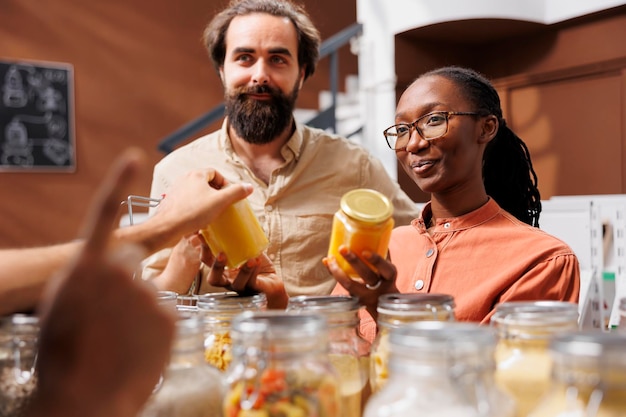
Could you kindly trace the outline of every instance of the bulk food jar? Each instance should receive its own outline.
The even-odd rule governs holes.
[[[223,384],[222,374],[204,361],[203,329],[200,317],[195,312],[179,311],[176,326],[176,335],[172,347],[170,361],[159,382],[139,417],[218,417],[222,415]]]
[[[393,206],[390,200],[380,192],[369,189],[356,189],[348,192],[343,195],[340,202],[340,208],[334,215],[328,254],[335,258],[340,268],[344,270],[351,277],[359,277],[352,267],[339,252],[340,245],[345,245],[358,256],[364,251],[376,253],[384,258],[387,254],[389,241],[394,224],[393,215]],[[375,270],[374,265],[368,265]]]
[[[238,268],[248,260],[257,257],[266,249],[269,244],[267,237],[252,209],[247,199],[242,199],[223,210],[219,216],[201,232],[212,253],[216,255],[223,252],[227,258],[226,262],[229,268]]]
[[[377,320],[378,332],[372,344],[371,352],[370,381],[372,392],[378,391],[386,381],[388,376],[389,334],[391,330],[418,321],[455,321],[454,310],[455,306],[453,297],[448,294],[385,294],[379,297],[377,310],[378,316]]]
[[[283,417],[287,416],[310,417],[340,417],[339,402],[338,377],[328,358],[328,331],[325,318],[321,315],[300,313],[296,314],[280,311],[246,312],[239,315],[234,319],[232,324],[233,360],[225,375],[227,388],[224,404],[224,417]]]
[[[338,374],[341,400],[341,417],[360,417],[362,413],[362,408],[369,396],[369,367],[370,343],[359,334],[359,305],[358,298],[347,296],[296,296],[290,298],[286,311],[297,313],[317,313],[322,315],[326,318],[329,329],[329,354],[330,360]]]
[[[14,315],[0,318],[0,417],[18,417],[23,414],[27,405],[34,394],[37,380],[37,375],[35,371],[35,365],[37,354],[37,344],[39,333],[39,319],[35,316],[16,314]]]
[[[551,341],[549,351],[553,361],[551,384],[547,393],[537,407],[527,416],[534,417],[620,417],[626,416],[626,336],[618,333],[605,333],[598,331],[559,334]]]
[[[495,368],[494,352],[496,340],[491,328],[473,323],[447,322],[420,322],[393,329],[390,334],[389,379],[383,388],[371,397],[365,409],[364,417],[405,417],[409,416],[430,417],[511,417],[515,415],[513,400],[496,386],[493,375]]]
[[[234,292],[227,292],[223,293],[208,293],[199,296],[196,304],[198,313],[202,318],[204,326],[204,338],[205,358],[207,362],[221,371],[226,371],[232,359],[231,348],[232,344],[230,331],[233,318],[238,314],[245,311],[261,311],[266,309],[267,301],[265,294],[248,295],[240,295]]]
[[[546,301],[524,302],[504,302],[496,306],[496,310],[490,322],[496,331],[498,339],[496,354],[497,369],[496,374],[496,382],[516,400],[520,416],[526,417],[529,411],[534,408],[546,390],[550,381],[550,372],[551,366],[548,348],[551,338],[560,333],[578,329],[578,306],[574,303],[555,301]]]

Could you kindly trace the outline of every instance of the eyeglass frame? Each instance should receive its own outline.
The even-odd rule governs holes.
[[[408,126],[409,131],[408,133],[410,142],[411,129],[415,129],[423,140],[430,141],[440,138],[446,135],[448,131],[450,116],[456,115],[479,116],[485,115],[483,112],[467,112],[445,111],[434,111],[421,116],[411,123],[401,123],[395,124],[385,129],[383,132],[388,147],[394,151],[406,148],[406,144],[404,147],[392,147],[388,138],[387,131],[398,126]],[[426,117],[434,115],[435,114],[439,114],[444,115],[446,126],[445,131],[440,135],[430,138],[424,138],[422,131],[417,125],[419,121]],[[391,136],[398,136],[396,135],[388,135]]]

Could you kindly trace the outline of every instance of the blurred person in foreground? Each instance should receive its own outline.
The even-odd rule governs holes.
[[[445,66],[420,76],[404,91],[397,105],[395,124],[384,131],[388,145],[395,153],[404,170],[421,190],[432,195],[419,217],[410,224],[393,229],[388,260],[371,253],[352,253],[344,247],[339,251],[363,279],[351,280],[330,257],[324,261],[338,283],[334,293],[349,293],[358,297],[367,310],[361,317],[361,332],[371,340],[375,336],[378,296],[388,293],[442,293],[454,296],[456,319],[463,321],[488,323],[497,303],[509,301],[554,300],[578,302],[580,283],[579,262],[572,249],[562,241],[538,228],[541,204],[537,181],[527,146],[507,125],[503,117],[498,93],[485,77],[471,69]],[[377,270],[371,269],[359,257],[369,261]]]
[[[395,207],[394,218],[397,225],[407,224],[419,214],[417,207],[389,176],[380,161],[361,146],[344,138],[297,122],[293,116],[297,96],[306,79],[314,74],[319,56],[320,35],[304,8],[287,0],[234,0],[213,18],[205,29],[204,40],[213,64],[221,79],[225,93],[226,116],[221,129],[177,149],[163,158],[154,168],[151,196],[156,197],[169,192],[172,180],[188,170],[213,166],[231,182],[247,182],[255,186],[249,200],[270,241],[264,259],[251,261],[247,266],[255,271],[226,271],[220,254],[206,254],[202,268],[203,279],[214,285],[241,288],[257,279],[254,274],[271,275],[282,281],[289,295],[330,294],[336,282],[321,262],[327,251],[331,232],[333,215],[338,209],[342,194],[357,188],[372,188],[386,195]],[[160,273],[168,258],[169,250],[149,258],[143,277],[148,279]]]
[[[215,218],[225,207],[246,196],[251,191],[249,186],[240,185],[222,189],[224,179],[213,170],[197,171],[186,176],[185,185],[164,200],[157,214],[141,225],[114,230],[113,225],[130,181],[136,177],[143,158],[137,151],[129,151],[121,157],[101,186],[86,222],[84,238],[74,244],[2,252],[1,264],[20,274],[31,272],[42,277],[46,285],[38,310],[41,326],[37,365],[38,379],[36,393],[25,414],[29,417],[110,417],[131,417],[136,415],[152,392],[168,359],[174,332],[174,316],[157,303],[153,288],[140,280],[133,280],[133,273],[147,253],[177,240],[180,234],[195,232],[200,225]],[[7,252],[19,256],[11,258],[6,256]]]

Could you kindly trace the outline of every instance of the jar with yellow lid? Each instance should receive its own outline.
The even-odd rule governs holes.
[[[551,385],[539,404],[527,417],[623,417],[626,413],[626,336],[616,332],[606,333],[598,331],[564,333],[554,337],[550,343],[549,350],[552,360]]]
[[[269,242],[265,233],[253,211],[247,199],[242,199],[225,209],[214,221],[201,231],[202,235],[213,254],[225,253],[227,260],[227,268],[238,268],[248,260],[258,257],[268,246]]]
[[[272,310],[261,312],[244,312],[234,318],[232,326],[233,350],[233,361],[225,374],[226,394],[224,401],[223,415],[229,417],[283,417],[287,416],[310,417],[340,417],[338,377],[328,358],[328,329],[325,318],[319,314],[303,313],[294,314],[283,311]]]
[[[373,395],[365,408],[364,417],[404,417],[408,416],[431,417],[514,417],[514,403],[511,398],[499,389],[494,381],[493,374],[495,369],[494,352],[496,340],[491,328],[474,323],[448,322],[412,322],[405,326],[392,329],[390,335],[389,379],[383,388]]]
[[[207,362],[221,371],[225,371],[231,363],[232,355],[231,325],[235,316],[245,311],[261,311],[267,308],[267,297],[262,293],[251,295],[240,295],[234,292],[225,292],[223,293],[207,293],[197,297],[196,308],[203,322],[204,330],[204,338],[205,358]]]
[[[574,303],[555,301],[517,301],[502,303],[496,306],[496,310],[490,321],[491,326],[495,329],[498,340],[496,351],[496,381],[502,389],[509,393],[517,401],[518,415],[525,417],[537,404],[546,391],[550,383],[551,360],[548,351],[550,341],[556,334],[578,330],[578,306]]]
[[[326,317],[329,331],[329,357],[331,362],[338,374],[342,417],[360,417],[364,406],[370,394],[369,379],[369,361],[371,344],[360,335],[359,328],[359,311],[361,307],[356,297],[336,295],[324,296],[309,296],[304,295],[291,297],[287,307],[287,312],[302,313],[316,313]]]
[[[453,297],[446,294],[425,293],[421,294],[398,293],[396,294],[384,294],[379,297],[377,310],[378,316],[377,320],[378,332],[372,344],[371,350],[370,373],[370,384],[373,392],[377,392],[386,383],[388,376],[389,344],[389,335],[392,329],[402,327],[410,323],[424,321],[455,321],[454,313],[455,305]]]
[[[370,189],[355,189],[344,194],[341,199],[339,209],[334,216],[328,255],[335,258],[339,266],[351,277],[359,276],[339,252],[339,246],[344,245],[358,256],[365,250],[386,257],[392,229],[394,225],[393,214],[393,205],[389,199],[380,192]],[[374,266],[368,265],[374,270]]]

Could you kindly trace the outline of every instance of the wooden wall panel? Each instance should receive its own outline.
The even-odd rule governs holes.
[[[539,188],[543,199],[558,195],[609,194],[626,192],[622,177],[623,166],[621,120],[626,114],[623,107],[621,94],[622,82],[620,73],[601,76],[578,78],[512,89],[509,94],[509,112],[512,116],[509,122],[514,131],[527,143],[532,156],[535,169],[539,178]]]
[[[131,192],[143,195],[148,194],[152,167],[163,155],[155,148],[161,139],[187,122],[199,116],[222,101],[222,87],[201,43],[202,29],[213,15],[226,1],[177,0],[118,0],[96,1],[66,0],[45,1],[25,0],[0,0],[0,58],[4,59],[61,62],[73,64],[75,73],[76,173],[0,173],[0,247],[46,244],[72,239],[76,236],[79,224],[99,182],[116,156],[128,146],[139,146],[148,152],[148,166]],[[351,2],[332,2],[328,0],[310,1],[309,11],[325,39],[354,22],[357,6]],[[321,61],[318,73],[306,83],[299,99],[299,106],[317,108],[317,94],[322,89],[328,89],[328,63]],[[343,50],[341,69],[343,75],[356,72],[356,58]],[[218,127],[218,123],[205,131]]]
[[[504,114],[521,138],[528,143],[538,173],[540,190],[544,199],[553,195],[619,193],[626,193],[626,33],[626,5],[596,14],[549,26],[531,23],[476,20],[449,22],[409,31],[396,37],[396,65],[398,76],[398,96],[417,75],[443,65],[469,66],[487,75],[501,93]],[[415,201],[426,201],[430,196],[420,192],[400,168],[398,176],[400,184]],[[583,115],[591,115],[591,123],[582,123]]]

